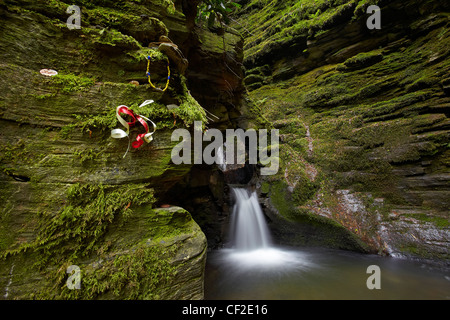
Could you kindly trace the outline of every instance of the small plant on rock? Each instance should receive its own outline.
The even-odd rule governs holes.
[[[216,21],[219,22],[221,27],[230,23],[230,19],[229,15],[232,13],[234,8],[240,8],[241,5],[231,0],[202,0],[197,8],[197,22],[206,21],[209,28],[213,28]]]

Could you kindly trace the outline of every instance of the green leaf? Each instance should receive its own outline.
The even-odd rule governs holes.
[[[230,0],[202,0],[197,8],[197,14],[196,21],[206,20],[209,28],[213,27],[214,23],[217,19],[221,24],[223,23],[230,24],[229,14],[233,13],[233,8],[239,8],[243,7],[240,4]]]

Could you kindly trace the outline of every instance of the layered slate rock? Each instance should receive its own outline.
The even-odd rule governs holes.
[[[449,133],[448,107],[450,100],[447,89],[449,44],[448,4],[437,1],[378,1],[381,11],[381,29],[368,29],[366,22],[370,15],[366,13],[368,4],[363,1],[343,1],[336,3],[325,1],[273,1],[264,6],[256,1],[246,1],[237,28],[246,35],[244,64],[247,70],[245,80],[255,105],[253,112],[256,122],[269,123],[280,129],[282,165],[279,175],[262,183],[261,194],[270,197],[269,205],[282,216],[293,221],[317,217],[330,219],[344,227],[368,245],[371,251],[399,256],[448,259],[449,255]],[[280,197],[294,202],[295,209],[286,207]]]
[[[0,248],[0,283],[2,298],[13,299],[33,298],[128,299],[202,299],[206,246],[205,236],[188,212],[178,207],[159,209],[161,197],[170,189],[185,179],[192,165],[174,165],[171,161],[171,151],[176,142],[171,142],[171,133],[178,128],[191,128],[195,119],[207,125],[206,111],[215,107],[201,104],[194,97],[200,97],[205,93],[190,84],[188,62],[148,44],[169,39],[185,57],[195,60],[199,51],[221,68],[223,63],[216,50],[190,39],[200,37],[196,32],[208,33],[189,24],[193,17],[184,14],[181,2],[163,1],[122,2],[110,1],[81,1],[81,29],[70,29],[66,27],[68,3],[58,1],[24,1],[0,1],[1,30],[0,51],[0,92],[1,189]],[[116,117],[116,107],[124,105],[155,122],[157,126],[153,141],[127,153],[128,139],[111,139],[111,129],[122,128]],[[71,264],[81,267],[81,290],[68,290],[66,281],[69,276],[66,271]],[[154,90],[149,86],[146,72],[149,56],[151,79],[157,88],[163,88],[167,80],[167,61],[172,68],[168,91]],[[196,74],[211,78],[221,76],[215,72],[212,76],[205,64],[202,74],[201,65],[195,69]],[[145,129],[136,125],[130,131],[130,143]],[[43,68],[56,70],[58,74],[51,77],[39,73]],[[226,107],[222,116],[225,123],[230,121]],[[152,104],[138,108],[146,100],[154,100]],[[168,104],[178,107],[169,111]]]

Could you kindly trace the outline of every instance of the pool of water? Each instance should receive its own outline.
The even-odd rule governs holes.
[[[450,299],[450,268],[427,263],[395,258],[360,254],[346,251],[312,248],[293,249],[289,248],[270,248],[251,251],[239,251],[231,249],[218,250],[208,253],[205,281],[205,298],[209,300],[319,300],[340,299],[393,299],[397,300],[430,299],[437,300]],[[380,271],[380,289],[368,289],[367,284],[368,278],[373,275],[366,270],[372,265],[378,266]]]

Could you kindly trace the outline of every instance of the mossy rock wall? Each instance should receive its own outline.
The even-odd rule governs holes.
[[[254,104],[254,121],[280,129],[282,166],[278,176],[265,179],[264,187],[273,204],[273,190],[279,181],[283,182],[283,193],[294,202],[296,210],[333,220],[365,242],[371,251],[398,256],[409,256],[447,260],[449,256],[449,130],[448,107],[449,41],[448,4],[440,1],[372,1],[381,7],[382,26],[380,30],[366,28],[368,1],[248,1],[244,7],[236,25],[246,37],[244,48],[244,61],[251,99]]]
[[[0,93],[0,178],[1,182],[0,229],[0,285],[4,299],[202,299],[206,244],[205,236],[188,212],[178,207],[155,209],[163,204],[159,199],[171,188],[184,179],[191,169],[190,165],[174,165],[171,161],[171,151],[176,142],[171,142],[171,133],[178,128],[192,129],[194,120],[202,121],[207,126],[216,126],[207,117],[207,112],[215,112],[216,105],[200,104],[196,98],[213,96],[225,88],[216,86],[223,75],[210,69],[206,65],[180,72],[175,61],[156,49],[160,36],[168,36],[187,58],[195,61],[200,53],[220,70],[229,69],[228,79],[235,85],[216,107],[222,111],[215,120],[217,125],[231,123],[240,114],[236,103],[240,100],[239,65],[223,64],[223,37],[189,24],[193,17],[184,15],[181,1],[80,1],[81,15],[81,29],[70,29],[65,25],[69,15],[65,10],[72,4],[59,1],[12,1],[0,1]],[[116,107],[123,104],[157,124],[154,140],[138,149],[131,148],[127,155],[128,139],[111,139],[111,129],[122,128],[116,117]],[[81,267],[81,290],[68,290],[66,269],[70,264]],[[167,61],[171,62],[171,77],[167,91],[153,90],[146,80],[147,56],[151,56],[151,73],[154,86],[163,88],[167,79]],[[226,32],[226,49],[230,56],[239,58],[241,37]],[[211,82],[207,92],[191,83],[199,74]],[[50,78],[39,73],[44,68],[55,69],[59,74]],[[131,143],[140,131],[137,127],[130,130]],[[152,104],[138,108],[144,100],[155,100]],[[168,110],[167,105],[177,105],[175,109]],[[195,39],[209,38],[203,42]]]

